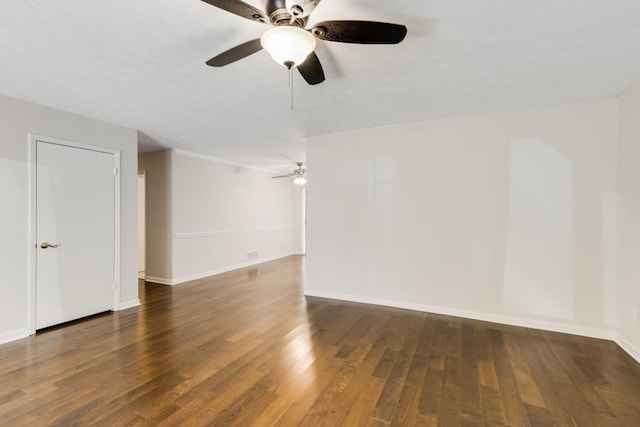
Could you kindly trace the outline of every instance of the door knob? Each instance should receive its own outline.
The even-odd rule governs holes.
[[[58,244],[51,244],[47,242],[42,242],[40,246],[42,249],[46,249],[50,247],[53,248],[57,248],[58,246]]]

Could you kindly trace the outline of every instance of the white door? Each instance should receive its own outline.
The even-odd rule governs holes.
[[[36,235],[37,239],[36,258],[36,329],[42,328],[113,309],[114,299],[115,251],[115,154],[36,141]]]

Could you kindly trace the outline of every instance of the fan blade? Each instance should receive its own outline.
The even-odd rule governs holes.
[[[324,81],[325,79],[324,73],[320,62],[315,52],[311,52],[305,60],[301,64],[297,66],[298,70],[302,76],[309,85],[315,85],[320,83]]]
[[[207,65],[215,67],[221,67],[229,64],[244,58],[261,50],[263,48],[259,39],[255,39],[236,46],[220,54],[206,62]]]
[[[325,21],[317,24],[313,27],[312,32],[317,38],[328,41],[363,44],[396,44],[401,42],[405,37],[408,29],[403,25],[389,23],[368,21]]]
[[[293,176],[293,174],[286,174],[288,175],[284,175],[272,177],[274,179],[281,178],[285,178]]]
[[[263,22],[267,22],[268,20],[264,13],[258,9],[240,0],[201,0],[204,2],[237,15],[253,21]]]

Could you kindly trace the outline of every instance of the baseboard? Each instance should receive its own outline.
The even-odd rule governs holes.
[[[136,307],[141,305],[140,300],[138,298],[124,302],[120,302],[119,307],[119,311],[125,310],[131,308]]]
[[[167,285],[172,285],[174,284],[171,279],[162,278],[158,277],[152,276],[147,275],[145,279],[146,282],[150,282],[158,284]]]
[[[29,336],[29,328],[23,328],[16,330],[7,332],[0,334],[0,344],[3,344],[20,339],[25,338]]]
[[[640,364],[640,349],[636,348],[633,344],[620,334],[618,334],[615,340],[616,344],[619,346],[634,359]]]
[[[194,280],[205,278],[231,271],[247,267],[272,261],[294,255],[300,255],[296,252],[289,252],[287,253],[270,257],[263,258],[229,266],[227,266],[212,270],[175,279],[170,279],[147,276],[145,281],[166,285],[177,285]]]
[[[530,319],[466,310],[435,306],[383,299],[356,296],[318,291],[310,290],[305,290],[304,295],[310,296],[326,298],[405,309],[423,312],[446,315],[515,326],[537,329],[568,334],[608,340],[614,340],[617,336],[615,330],[601,329]]]

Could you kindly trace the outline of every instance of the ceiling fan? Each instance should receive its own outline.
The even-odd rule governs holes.
[[[272,27],[259,38],[238,45],[218,55],[206,62],[210,66],[221,67],[242,59],[263,49],[267,50],[274,60],[288,69],[296,67],[307,83],[313,85],[323,82],[325,78],[322,66],[314,51],[317,39],[336,42],[363,44],[397,44],[403,40],[408,30],[403,25],[381,22],[349,20],[336,20],[320,22],[310,28],[306,28],[309,16],[321,0],[265,0],[266,13],[240,0],[201,0],[207,3],[250,20],[266,24]]]
[[[271,178],[275,179],[289,177],[293,177],[292,182],[297,185],[302,185],[306,184],[306,169],[302,168],[303,162],[296,162],[297,168],[291,173],[285,175],[275,176]]]

